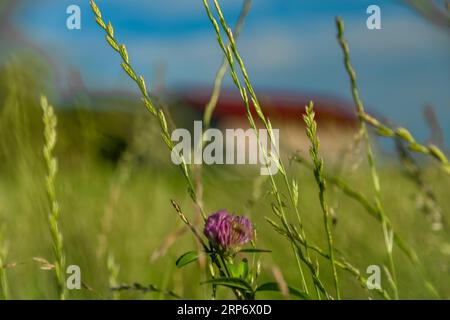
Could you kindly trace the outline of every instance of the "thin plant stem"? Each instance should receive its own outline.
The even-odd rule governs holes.
[[[176,299],[182,299],[182,297],[173,291],[172,290],[166,291],[168,290],[163,290],[159,288],[152,284],[148,285],[144,285],[137,283],[133,283],[132,285],[128,285],[124,284],[119,286],[115,286],[110,288],[113,292],[130,291],[135,291],[140,292],[144,294],[152,292],[161,294]]]
[[[439,162],[444,172],[450,175],[450,163],[443,151],[433,144],[424,145],[417,142],[417,141],[409,131],[403,127],[391,128],[384,124],[383,124],[378,120],[364,111],[363,109],[359,114],[360,119],[374,128],[377,134],[384,137],[395,138],[399,139],[405,142],[407,146],[408,150],[417,153],[425,154],[433,158]]]
[[[395,298],[398,299],[398,290],[396,273],[393,255],[393,233],[381,203],[381,190],[379,178],[367,129],[365,121],[360,116],[360,127],[364,137],[366,144],[367,159],[369,164],[375,195],[375,205],[380,215],[385,245],[392,278],[392,286]],[[344,31],[344,22],[339,16],[336,20],[336,22],[338,33],[337,38],[344,55],[344,61],[345,67],[350,79],[351,90],[356,109],[358,115],[365,114],[364,106],[360,97],[356,81],[356,73],[350,61],[350,53],[348,45],[343,35]]]
[[[107,256],[107,260],[108,280],[108,284],[110,288],[113,288],[118,286],[118,277],[120,269],[120,266],[118,265],[112,252],[109,252]],[[116,290],[113,290],[112,297],[113,300],[119,300],[120,298],[120,291]]]
[[[210,128],[211,118],[216,107],[220,96],[223,80],[229,68],[229,64],[226,56],[224,56],[220,67],[216,74],[213,90],[210,99],[207,104],[203,116],[203,121],[205,129]],[[240,34],[246,18],[250,10],[252,4],[252,0],[245,0],[240,14],[236,25],[233,32],[235,39],[238,39]]]
[[[340,298],[339,281],[336,268],[334,253],[334,249],[328,205],[326,199],[326,183],[324,175],[324,161],[319,156],[320,143],[317,134],[317,124],[315,120],[315,114],[313,110],[313,102],[311,102],[305,109],[305,114],[303,118],[306,125],[306,133],[311,143],[310,152],[314,167],[314,175],[319,188],[319,195],[320,203],[323,213],[324,222],[327,238],[330,259],[333,275],[336,293],[336,297],[339,301]]]
[[[0,299],[7,300],[9,299],[9,294],[8,281],[6,271],[7,267],[6,266],[6,261],[8,253],[8,245],[6,241],[5,236],[4,227],[0,227]]]

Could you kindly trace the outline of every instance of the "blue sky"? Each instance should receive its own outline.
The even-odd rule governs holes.
[[[342,54],[335,40],[334,16],[341,15],[345,19],[353,63],[358,73],[361,93],[368,108],[391,119],[396,123],[409,127],[419,138],[426,139],[428,135],[420,110],[425,103],[435,106],[448,137],[450,134],[450,33],[427,22],[400,1],[330,0],[255,0],[238,45],[255,86],[262,89],[287,89],[303,92],[313,92],[350,98],[348,82],[342,63]],[[221,53],[215,40],[215,35],[205,14],[201,0],[166,0],[162,1],[138,0],[97,0],[105,19],[113,21],[119,41],[126,43],[131,58],[140,72],[150,81],[155,73],[155,66],[164,63],[168,87],[181,87],[194,84],[210,86],[221,59]],[[59,66],[62,76],[71,67],[80,71],[87,86],[95,88],[133,88],[119,67],[118,58],[105,42],[101,30],[95,25],[87,0],[29,0],[20,8],[15,17],[16,25],[28,35],[36,44],[50,52]],[[81,5],[82,13],[82,30],[70,31],[65,28],[66,9],[69,4]],[[380,5],[382,12],[382,30],[369,31],[366,27],[366,8],[371,4]],[[241,0],[222,0],[226,17],[234,23],[241,7]]]

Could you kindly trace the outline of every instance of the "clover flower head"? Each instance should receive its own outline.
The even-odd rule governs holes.
[[[226,210],[221,210],[209,216],[205,224],[204,233],[211,243],[225,253],[229,254],[238,251],[240,247],[251,241],[253,238],[253,226],[249,219],[243,216],[239,216],[228,213]]]

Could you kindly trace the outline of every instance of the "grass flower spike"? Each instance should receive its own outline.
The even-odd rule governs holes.
[[[57,172],[57,160],[54,156],[54,149],[56,144],[57,134],[56,128],[57,124],[57,118],[53,108],[48,102],[45,96],[41,96],[41,105],[43,112],[44,135],[45,144],[43,150],[43,154],[47,168],[46,185],[47,196],[49,205],[48,221],[50,229],[53,245],[53,250],[56,260],[55,265],[55,269],[58,287],[59,296],[61,300],[65,300],[67,296],[67,292],[65,284],[65,256],[63,248],[63,237],[59,227],[60,207],[56,197],[55,184],[55,180]]]

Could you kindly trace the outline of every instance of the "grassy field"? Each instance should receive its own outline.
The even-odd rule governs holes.
[[[371,299],[390,298],[413,299],[450,299],[450,248],[448,191],[450,187],[449,164],[447,158],[436,146],[419,144],[406,129],[391,129],[367,114],[359,97],[342,25],[338,22],[339,37],[355,103],[360,117],[360,142],[366,145],[359,149],[349,141],[350,148],[338,162],[323,161],[311,107],[304,120],[312,147],[300,151],[295,159],[291,153],[282,154],[279,175],[260,176],[255,168],[231,166],[176,167],[170,160],[170,132],[175,124],[188,117],[175,108],[160,108],[148,94],[144,80],[135,73],[125,47],[114,38],[113,26],[103,22],[98,8],[94,5],[94,14],[109,38],[109,43],[119,55],[124,69],[140,90],[147,109],[130,101],[130,112],[114,110],[95,111],[95,104],[88,99],[56,110],[39,100],[40,93],[47,92],[38,68],[26,60],[15,60],[2,67],[0,86],[0,297],[18,299],[127,299],[168,299],[251,298]],[[270,252],[241,252],[233,257],[219,250],[212,240],[208,239],[208,256],[179,269],[176,260],[188,250],[204,251],[186,225],[183,214],[202,235],[204,223],[201,212],[208,216],[222,209],[248,217],[256,230],[256,247]],[[271,124],[262,111],[231,34],[217,5],[215,16],[207,6],[208,12],[249,116],[251,126],[255,128],[253,116],[270,132]],[[375,135],[366,125],[399,144],[403,161],[399,161],[396,154],[383,155],[377,147]],[[80,266],[82,289],[65,291],[65,266]],[[380,267],[381,289],[368,289],[368,266]],[[248,258],[249,275],[234,276],[232,260],[239,261]],[[204,283],[213,277],[234,285],[233,289]],[[260,284],[271,282],[277,286],[270,291],[256,290]],[[228,39],[230,51],[222,44]],[[178,214],[172,200],[179,204]],[[243,289],[249,282],[252,290]]]
[[[200,285],[207,271],[199,272],[199,265],[194,263],[180,270],[175,266],[176,259],[184,252],[195,247],[195,241],[189,232],[177,236],[165,254],[155,259],[154,255],[171,235],[183,226],[169,202],[173,198],[179,203],[191,220],[195,220],[195,209],[186,191],[186,186],[176,167],[160,159],[171,156],[159,139],[149,139],[152,147],[141,149],[139,142],[117,164],[103,157],[102,148],[94,143],[90,148],[79,149],[80,137],[88,134],[78,130],[71,130],[70,120],[60,124],[58,133],[62,141],[56,155],[61,161],[56,183],[61,210],[60,226],[64,239],[67,264],[79,265],[82,272],[82,280],[90,289],[74,290],[69,293],[69,298],[111,298],[110,283],[111,269],[107,267],[108,254],[113,254],[117,265],[120,269],[117,275],[117,284],[153,284],[163,290],[172,290],[185,298],[207,298],[211,295],[209,287]],[[0,220],[5,232],[2,240],[8,244],[7,264],[14,264],[6,269],[10,297],[22,299],[46,299],[57,298],[53,271],[41,270],[41,264],[32,259],[37,256],[52,262],[52,247],[48,229],[45,187],[45,171],[40,148],[43,143],[42,133],[37,131],[27,136],[31,141],[22,140],[22,144],[7,147],[15,153],[3,155],[0,179]],[[385,159],[381,169],[382,202],[394,228],[417,253],[424,269],[410,262],[398,248],[394,248],[400,298],[449,298],[450,286],[446,279],[449,274],[449,238],[447,229],[433,232],[430,222],[417,206],[416,199],[420,192],[396,163]],[[291,286],[302,287],[291,249],[283,238],[265,221],[265,217],[274,218],[268,193],[268,178],[256,175],[254,170],[237,170],[232,166],[204,167],[203,176],[204,206],[209,214],[225,207],[232,212],[252,217],[258,234],[258,247],[271,250],[271,254],[261,254],[261,279],[274,282],[274,270],[280,269],[284,278]],[[333,229],[338,256],[342,255],[364,273],[369,265],[382,265],[386,263],[381,225],[359,204],[331,185],[329,189],[329,202],[335,213],[337,221]],[[293,162],[287,170],[299,180],[299,205],[308,237],[322,247],[326,247],[326,240],[318,198],[318,191],[312,172]],[[431,166],[425,169],[428,181],[447,220],[449,207],[446,197],[450,186],[449,178],[442,179],[442,171]],[[364,298],[377,295],[369,293],[349,274],[339,270],[343,298]],[[341,174],[353,187],[368,195],[372,195],[368,169],[363,165],[356,172],[348,169]],[[161,293],[123,292],[120,298],[166,298]],[[324,282],[331,285],[332,279],[329,267],[324,259],[317,258],[321,264],[320,275]],[[93,122],[96,128],[102,128],[102,122],[86,113],[84,122]],[[261,293],[257,298],[283,298],[280,294]],[[231,293],[221,288],[218,297],[233,298]],[[116,121],[127,123],[129,119],[116,113]],[[149,119],[148,137],[155,124]],[[424,281],[429,281],[437,292],[428,288]],[[101,136],[105,133],[100,129],[91,134]],[[72,119],[76,128],[76,117],[72,114],[68,119]],[[67,115],[59,113],[61,120]]]

